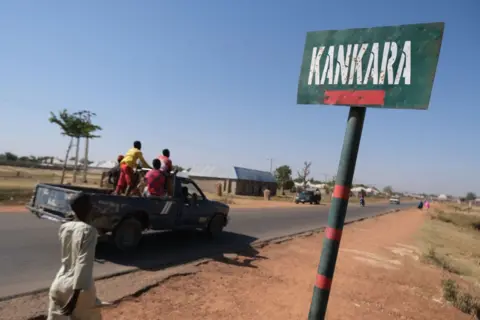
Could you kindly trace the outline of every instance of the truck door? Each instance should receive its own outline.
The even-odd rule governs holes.
[[[182,220],[183,224],[190,226],[196,226],[200,227],[206,224],[208,220],[209,214],[209,203],[203,194],[193,181],[186,179],[182,179],[181,182],[182,191],[184,198],[183,210],[182,215]]]

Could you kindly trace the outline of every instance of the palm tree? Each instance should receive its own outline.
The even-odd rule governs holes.
[[[73,144],[74,139],[78,140],[77,141],[77,146],[76,159],[78,159],[78,152],[79,142],[81,137],[94,137],[93,132],[102,129],[98,126],[94,125],[84,119],[82,112],[73,113],[69,113],[65,108],[56,115],[52,111],[50,114],[49,122],[58,125],[61,131],[62,135],[70,137],[70,141],[66,151],[65,160],[63,166],[61,181],[61,184],[63,184],[67,165],[68,157]],[[73,180],[72,182],[76,182],[76,169],[78,160],[76,160],[75,164]]]
[[[98,138],[101,136],[93,134],[97,131],[103,130],[100,126],[92,124],[91,118],[97,115],[93,112],[86,110],[81,111],[76,113],[76,114],[85,121],[85,129],[82,136],[85,140],[85,149],[84,160],[82,163],[84,167],[83,176],[83,182],[87,184],[87,175],[88,165],[92,162],[88,161],[89,143],[90,139]],[[79,145],[77,142],[77,160],[78,158]],[[76,177],[76,164],[74,173]]]

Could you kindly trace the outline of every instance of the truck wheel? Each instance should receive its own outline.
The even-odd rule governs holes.
[[[213,217],[208,226],[207,231],[208,235],[210,238],[214,238],[221,234],[223,230],[225,223],[225,217],[222,215],[218,214]]]
[[[133,218],[128,218],[120,223],[120,225],[114,230],[113,235],[113,239],[115,244],[120,250],[125,251],[130,251],[136,249],[141,239],[142,235],[142,227],[141,223],[137,220]]]

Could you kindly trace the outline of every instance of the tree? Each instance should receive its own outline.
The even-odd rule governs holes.
[[[285,182],[284,185],[284,189],[288,190],[292,190],[293,189],[295,185],[293,180],[289,180]]]
[[[83,110],[78,112],[74,113],[74,115],[81,119],[84,125],[84,129],[81,136],[77,137],[76,150],[76,158],[74,167],[73,178],[73,182],[77,181],[76,180],[76,176],[79,157],[79,150],[80,138],[85,138],[85,146],[84,159],[87,160],[82,162],[83,166],[83,182],[87,184],[87,174],[88,166],[91,162],[88,161],[89,143],[89,139],[99,138],[100,136],[94,133],[103,129],[100,126],[92,124],[91,118],[97,115],[89,110]]]
[[[299,179],[299,182],[303,183],[303,187],[306,188],[308,178],[311,172],[310,170],[311,164],[311,162],[305,161],[304,164],[303,168],[301,170],[297,171],[298,178],[296,179]]]
[[[102,128],[91,123],[92,122],[87,121],[82,112],[70,113],[65,109],[61,111],[57,115],[52,112],[50,112],[49,122],[58,125],[61,131],[62,135],[70,137],[70,141],[66,152],[65,159],[62,172],[61,183],[63,184],[64,180],[68,157],[75,138],[77,139],[77,150],[75,158],[78,159],[78,151],[79,141],[81,137],[88,137],[92,138],[94,137],[99,137],[92,134]],[[77,181],[76,180],[76,172],[77,160],[76,162],[74,172],[73,182]]]
[[[465,199],[468,201],[471,201],[476,199],[477,198],[476,194],[472,192],[468,192],[466,195]]]
[[[383,192],[387,194],[392,194],[393,192],[393,188],[391,186],[387,186],[383,188]]]
[[[10,152],[5,152],[5,153],[0,155],[0,160],[7,161],[16,161],[20,158],[17,155]]]
[[[283,196],[286,183],[291,180],[291,177],[292,171],[289,165],[283,165],[281,166],[276,168],[275,172],[275,176],[278,186],[280,186],[282,193]]]

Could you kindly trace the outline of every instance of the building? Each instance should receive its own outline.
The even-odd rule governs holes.
[[[367,188],[359,186],[360,187],[355,187],[351,189],[351,193],[356,196],[358,197],[363,191],[365,195],[370,196],[375,196],[381,193],[375,188],[369,187],[367,187]]]
[[[223,192],[238,195],[246,195],[263,196],[263,189],[268,188],[271,192],[272,196],[276,194],[277,188],[276,180],[272,173],[265,171],[256,170],[233,166],[226,167],[212,166],[195,166],[190,169],[188,173],[191,179],[195,181],[202,190],[206,192],[215,193],[217,184],[221,184]]]

